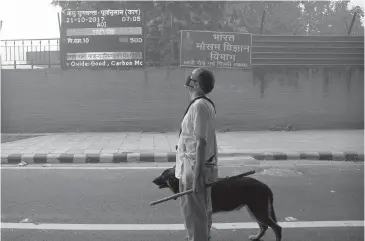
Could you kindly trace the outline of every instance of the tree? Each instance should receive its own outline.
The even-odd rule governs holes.
[[[349,11],[348,6],[349,1],[337,0],[331,1],[302,1],[301,3],[303,7],[303,17],[306,23],[306,33],[310,35],[347,35],[355,11],[357,11],[357,6],[354,7],[354,10]],[[354,23],[353,23],[355,27],[352,32],[356,35],[363,35],[364,30],[361,26],[360,19],[355,16]]]
[[[260,34],[262,20],[264,20],[262,33],[271,34],[284,34],[307,35],[347,35],[355,11],[361,17],[363,17],[363,10],[358,5],[354,4],[350,10],[348,6],[349,1],[334,0],[332,1],[306,1],[254,2],[232,2],[226,5],[225,14],[225,23],[231,27],[235,31],[240,31],[240,29],[244,29],[251,33]],[[352,31],[353,35],[363,35],[364,30],[359,18],[355,17]]]
[[[303,19],[301,10],[298,3],[293,1],[286,1],[288,2],[283,2],[278,5],[277,8],[273,9],[267,16],[265,20],[264,28],[270,31],[270,33],[275,34],[301,35],[306,35],[305,28],[305,20]]]
[[[232,2],[226,5],[224,16],[225,18],[224,24],[228,26],[235,31],[243,31],[252,33],[256,34],[260,34],[262,29],[268,29],[264,26],[261,25],[264,21],[266,24],[266,17],[272,13],[282,3],[278,2],[267,2],[261,1],[259,2]]]
[[[147,51],[153,60],[159,58],[159,62],[164,62],[177,61],[178,59],[179,48],[178,41],[180,34],[180,30],[188,29],[191,30],[204,30],[219,31],[223,29],[220,19],[222,18],[225,2],[165,2],[154,2],[154,9],[148,14],[150,14],[146,24],[147,28],[146,36],[155,38],[149,40],[151,48]],[[170,53],[173,48],[174,54]]]
[[[360,0],[350,0],[350,1],[347,6],[347,10],[353,12],[353,16],[355,15],[355,18],[353,31],[354,35],[364,35],[364,31],[365,19],[364,17],[365,5],[364,1]]]

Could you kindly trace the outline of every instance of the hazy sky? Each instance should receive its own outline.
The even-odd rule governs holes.
[[[59,37],[59,32],[57,16],[57,12],[60,12],[60,8],[55,7],[50,4],[51,0],[0,0],[0,20],[3,20],[2,29],[0,33],[0,39],[39,38],[55,38]]]
[[[3,25],[0,34],[0,39],[20,39],[43,38],[59,38],[59,33],[57,16],[57,12],[60,12],[60,8],[56,8],[50,4],[51,0],[0,0],[0,20],[3,20]],[[363,0],[351,0],[352,3],[364,5]]]

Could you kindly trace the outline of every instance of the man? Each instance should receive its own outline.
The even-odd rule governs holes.
[[[205,184],[213,182],[217,180],[217,146],[215,128],[215,108],[213,103],[206,95],[213,90],[215,82],[213,74],[209,71],[202,68],[194,70],[187,80],[185,85],[188,90],[192,100],[191,104],[188,108],[181,124],[181,131],[177,148],[177,153],[175,175],[180,181],[180,192],[193,189],[193,193],[180,197],[181,210],[188,236],[187,241],[206,241],[210,240],[210,231],[212,223],[212,215],[211,188],[205,188]]]

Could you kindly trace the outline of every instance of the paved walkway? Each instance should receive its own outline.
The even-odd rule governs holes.
[[[80,162],[103,162],[140,161],[175,161],[175,145],[177,141],[177,133],[62,133],[50,134],[4,143],[1,148],[2,154],[2,163],[15,163],[25,159],[34,160],[36,156],[39,162],[49,162],[51,156],[55,162],[60,162],[63,157],[65,162],[75,162],[76,158]],[[280,131],[260,132],[237,132],[217,133],[219,152],[219,156],[253,156],[257,159],[311,159],[344,160],[348,156],[363,156],[364,150],[364,130],[337,130],[333,131],[317,130],[315,131],[304,131],[284,132]]]

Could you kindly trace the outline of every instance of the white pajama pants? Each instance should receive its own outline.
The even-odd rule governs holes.
[[[185,230],[187,231],[187,235],[188,241],[206,241],[210,240],[210,231],[212,224],[212,211],[211,192],[211,188],[204,188],[205,183],[210,183],[216,181],[217,177],[217,169],[215,165],[203,165],[203,175],[198,185],[200,184],[199,193],[195,194],[194,193],[185,195],[180,197],[180,202],[182,215],[184,219]],[[185,159],[183,166],[182,177],[180,180],[180,192],[183,192],[192,189],[192,186],[194,178],[194,167],[189,160]]]

